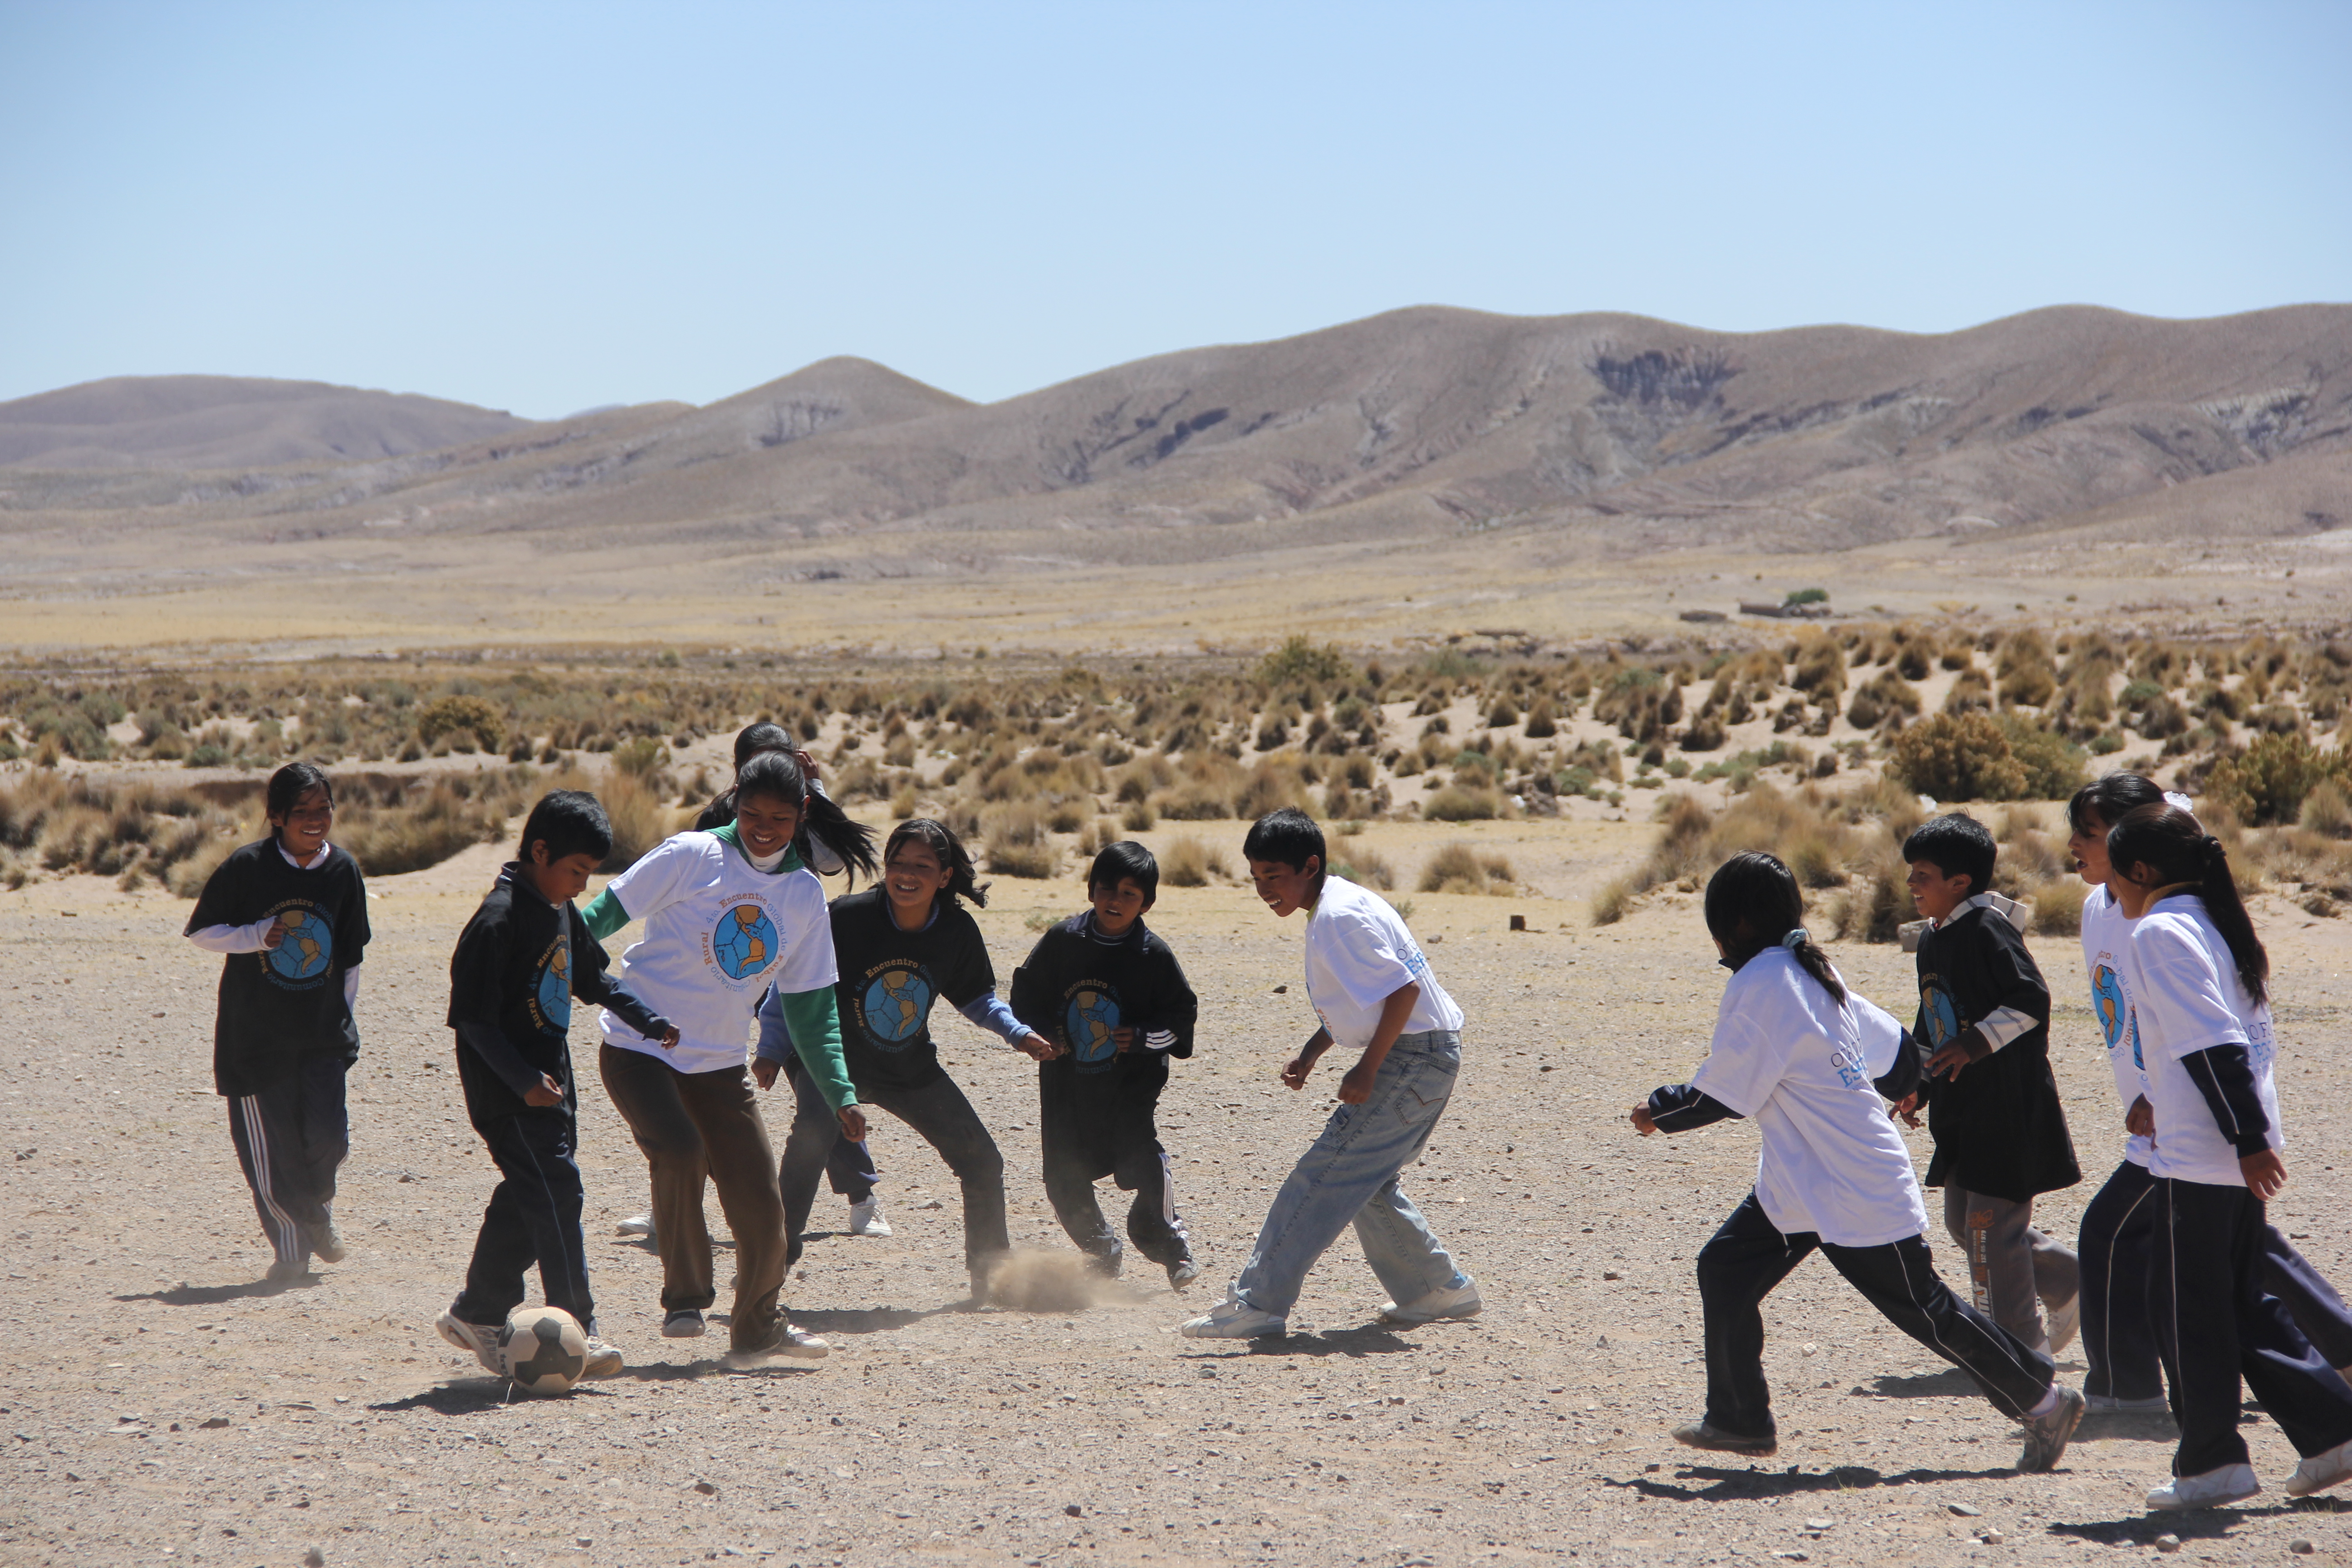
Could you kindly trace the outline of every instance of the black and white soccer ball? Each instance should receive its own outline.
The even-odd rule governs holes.
[[[587,1334],[575,1318],[565,1310],[550,1306],[522,1307],[510,1315],[499,1334],[499,1359],[507,1376],[530,1394],[551,1395],[569,1393],[583,1377],[588,1359]]]

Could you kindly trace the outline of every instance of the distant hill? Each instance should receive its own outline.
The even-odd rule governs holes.
[[[304,382],[192,375],[110,378],[0,404],[0,465],[63,468],[118,468],[211,469],[396,457],[495,436],[530,423],[508,414],[442,400]]]
[[[2065,306],[1936,336],[1836,326],[1735,335],[1620,314],[1517,319],[1436,307],[1406,310],[1279,342],[1201,348],[1139,361],[995,404],[976,405],[863,360],[832,359],[704,408],[649,404],[534,425],[463,405],[302,384],[184,378],[97,383],[0,406],[0,501],[16,527],[115,510],[142,528],[177,521],[216,528],[226,552],[253,539],[365,537],[379,552],[428,538],[545,533],[572,552],[650,547],[667,558],[769,558],[761,578],[961,573],[992,563],[1136,564],[1207,560],[1349,541],[1403,544],[1506,529],[1555,537],[1576,552],[1643,553],[1693,547],[1814,552],[1937,536],[1958,541],[2080,526],[2109,537],[2304,534],[2352,522],[2352,306],[2305,306],[2189,322]],[[60,468],[138,469],[79,479]]]

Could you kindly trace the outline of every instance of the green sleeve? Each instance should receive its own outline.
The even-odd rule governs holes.
[[[591,933],[601,942],[629,923],[632,918],[609,886],[598,893],[582,912],[582,917]]]
[[[835,991],[831,984],[815,990],[797,993],[780,993],[779,998],[794,1050],[830,1108],[836,1111],[859,1102],[845,1066]]]

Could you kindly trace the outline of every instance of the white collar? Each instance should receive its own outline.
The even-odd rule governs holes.
[[[2012,924],[2017,923],[2018,912],[2021,907],[2018,902],[1993,890],[1970,897],[1953,910],[1951,914],[1935,924],[1934,929],[1940,931],[1971,910],[1985,909],[2011,921]]]
[[[301,870],[314,870],[322,866],[330,857],[332,847],[331,844],[323,842],[318,855],[307,864],[298,859],[287,850],[283,843],[273,835],[272,842],[283,859],[290,866]]]

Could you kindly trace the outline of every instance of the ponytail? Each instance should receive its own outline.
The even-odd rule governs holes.
[[[1800,967],[1843,1006],[1848,993],[1825,953],[1803,927],[1803,897],[1795,879],[1784,862],[1769,853],[1754,852],[1734,856],[1710,877],[1704,899],[1705,918],[1711,934],[1724,945],[1727,963],[1736,971],[1759,953],[1773,946],[1786,947]]]
[[[2107,844],[2110,865],[2129,880],[2153,888],[2191,884],[2202,899],[2208,914],[2230,950],[2239,979],[2249,996],[2257,1003],[2266,1003],[2269,960],[2237,888],[2224,845],[2206,831],[2192,814],[2176,805],[2161,802],[2131,810],[2109,830]],[[2144,867],[2153,875],[2150,881],[2134,874]]]
[[[976,906],[986,907],[988,886],[977,883],[975,867],[970,853],[953,831],[935,819],[916,817],[901,823],[888,836],[882,858],[885,866],[903,845],[919,842],[931,851],[950,875],[944,892],[951,907],[959,897],[970,900]]]
[[[813,842],[830,849],[847,870],[851,886],[861,870],[871,879],[877,871],[872,830],[850,818],[836,802],[811,787],[798,760],[789,752],[763,752],[749,759],[738,772],[731,795],[735,802],[754,795],[776,799],[797,808],[801,824],[795,837],[796,848]]]

